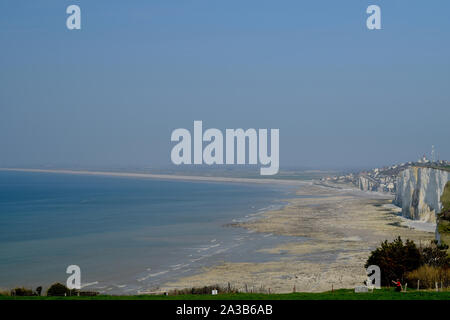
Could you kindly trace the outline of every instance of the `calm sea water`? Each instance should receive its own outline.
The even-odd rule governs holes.
[[[271,235],[253,234],[241,228],[225,227],[227,223],[251,218],[268,209],[284,205],[279,199],[292,196],[293,189],[283,186],[171,181],[143,179],[35,173],[0,172],[0,289],[18,286],[35,287],[39,285],[47,286],[56,281],[65,283],[67,276],[65,272],[68,265],[75,264],[81,267],[82,283],[103,292],[135,293],[142,290],[153,290],[166,281],[199,271],[200,267],[225,261],[260,261],[271,258],[255,251],[287,239]]]

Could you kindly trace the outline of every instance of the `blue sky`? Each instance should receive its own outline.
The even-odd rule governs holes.
[[[392,0],[304,1],[206,1],[40,1],[2,0],[0,6],[0,166],[61,165],[65,166],[170,165],[170,134],[174,128],[192,128],[194,120],[203,120],[204,128],[280,128],[280,162],[282,166],[338,167],[375,166],[413,160],[435,146],[441,158],[450,159],[450,18],[450,1],[421,1]],[[70,31],[66,28],[66,6],[77,3],[82,9],[82,30]],[[366,28],[366,9],[369,4],[378,4],[382,11],[382,30],[370,31]]]

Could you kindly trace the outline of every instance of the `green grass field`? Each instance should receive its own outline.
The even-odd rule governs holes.
[[[395,292],[394,289],[382,289],[367,293],[354,293],[355,290],[347,289],[338,290],[320,293],[301,293],[279,294],[254,294],[248,293],[209,295],[177,295],[173,296],[151,295],[123,296],[102,295],[93,297],[22,297],[0,296],[0,300],[450,300],[450,291],[444,291],[440,292],[420,290],[422,291],[410,290],[407,292]]]

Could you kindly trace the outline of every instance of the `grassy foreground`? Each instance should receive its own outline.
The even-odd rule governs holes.
[[[392,289],[382,289],[367,293],[356,293],[351,289],[342,289],[331,292],[311,293],[268,294],[258,294],[244,293],[209,295],[177,295],[171,296],[153,295],[120,296],[106,295],[102,295],[91,297],[79,297],[75,296],[69,297],[49,297],[43,296],[39,297],[35,296],[23,297],[0,296],[0,300],[450,300],[450,291],[437,292],[433,291],[418,290],[408,290],[408,292],[396,292]]]

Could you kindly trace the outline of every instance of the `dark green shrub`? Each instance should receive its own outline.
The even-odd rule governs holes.
[[[16,288],[11,291],[11,295],[16,296],[32,296],[33,294],[32,290],[31,289],[27,289],[23,287],[21,288]]]
[[[423,261],[421,253],[413,241],[407,240],[404,244],[400,237],[391,242],[384,241],[380,247],[371,252],[365,266],[366,268],[370,265],[379,265],[381,272],[381,285],[386,286],[390,285],[392,280],[399,279],[403,282],[403,279],[406,272],[409,272],[414,270],[421,266]]]
[[[68,295],[70,294],[70,290],[64,285],[60,283],[54,283],[47,291],[47,296],[63,296]]]

